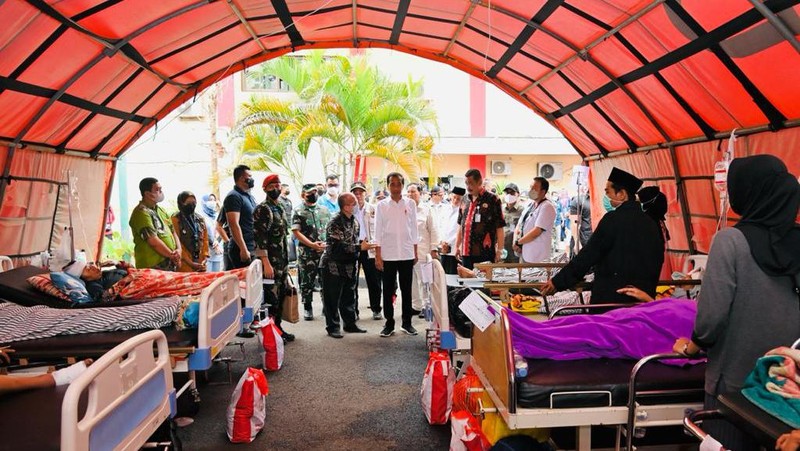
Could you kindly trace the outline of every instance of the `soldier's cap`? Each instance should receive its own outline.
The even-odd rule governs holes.
[[[608,181],[620,186],[626,190],[630,196],[633,196],[639,189],[642,185],[643,181],[631,174],[623,170],[613,167],[608,179]]]
[[[316,189],[317,185],[313,183],[307,183],[302,186],[302,191],[305,192],[316,191]]]
[[[519,190],[518,186],[514,183],[508,183],[505,187],[503,191],[507,193],[509,192],[518,194]]]
[[[453,187],[452,191],[450,191],[454,194],[462,196],[466,194],[466,189],[463,187]]]
[[[267,186],[273,183],[280,183],[280,180],[278,174],[273,173],[269,173],[265,178],[262,184],[262,188],[266,190]]]
[[[353,183],[350,188],[350,192],[352,192],[356,190],[356,189],[360,189],[364,191],[365,192],[367,192],[367,190],[363,182],[357,181]]]

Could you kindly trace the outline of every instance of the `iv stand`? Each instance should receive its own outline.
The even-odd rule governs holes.
[[[67,197],[68,213],[69,225],[68,227],[70,243],[70,261],[74,262],[76,257],[75,254],[75,250],[74,231],[73,227],[72,204],[72,195],[73,191],[72,178],[72,171],[68,169],[67,174]]]

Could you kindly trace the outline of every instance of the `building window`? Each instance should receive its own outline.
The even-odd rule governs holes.
[[[243,71],[242,78],[242,91],[249,91],[259,92],[272,91],[289,91],[290,89],[287,83],[274,75],[265,75],[258,71],[252,68],[248,68]]]

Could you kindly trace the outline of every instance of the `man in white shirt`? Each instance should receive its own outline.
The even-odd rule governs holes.
[[[395,171],[386,176],[390,196],[377,204],[375,225],[376,253],[376,268],[383,273],[383,308],[386,321],[380,337],[388,337],[394,334],[395,321],[394,316],[393,296],[396,290],[398,275],[402,301],[402,330],[409,335],[417,335],[416,331],[411,324],[413,313],[411,304],[413,268],[418,260],[417,246],[419,241],[415,202],[402,196],[404,177]]]
[[[440,186],[436,185],[430,190],[430,201],[429,205],[434,219],[440,239],[444,236],[444,229],[447,217],[449,216],[452,210],[452,206],[450,204],[445,198],[445,192]]]
[[[369,295],[369,304],[372,311],[374,320],[382,320],[381,309],[381,274],[375,266],[375,250],[371,249],[366,251],[361,251],[358,258],[358,267],[363,269]],[[370,243],[375,243],[375,205],[366,202],[366,186],[361,182],[357,181],[352,184],[350,190],[357,199],[354,215],[359,223],[359,242],[365,240]],[[356,305],[356,312],[358,316],[358,276],[355,281]]]
[[[444,220],[444,223],[441,228],[441,245],[442,249],[441,258],[443,268],[447,274],[457,274],[457,270],[458,262],[455,256],[456,252],[456,244],[459,228],[459,215],[462,209],[463,203],[463,196],[467,193],[464,187],[453,187],[449,200],[450,212]]]
[[[535,177],[529,191],[531,202],[524,211],[515,231],[515,252],[521,252],[521,261],[528,263],[536,263],[545,262],[550,259],[552,250],[552,231],[554,227],[556,212],[555,207],[551,201],[547,199],[547,193],[549,189],[549,183],[544,177]]]
[[[407,194],[409,199],[413,200],[416,205],[417,225],[419,238],[418,249],[420,260],[414,267],[414,274],[412,284],[412,307],[416,312],[421,312],[423,308],[423,304],[421,284],[422,282],[421,265],[428,260],[426,255],[430,254],[431,258],[438,259],[438,245],[439,241],[438,226],[430,206],[422,203],[421,198],[420,186],[416,183],[412,183],[407,186]]]

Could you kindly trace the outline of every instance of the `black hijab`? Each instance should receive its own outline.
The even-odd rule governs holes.
[[[730,165],[728,175],[728,186],[730,205],[734,212],[742,217],[735,226],[745,235],[756,263],[767,274],[773,276],[794,276],[800,272],[800,226],[795,222],[800,206],[800,185],[795,177],[789,173],[784,163],[773,155],[757,155],[749,157],[734,159]]]
[[[665,224],[665,216],[668,210],[668,205],[666,196],[655,186],[648,186],[638,191],[637,195],[642,206],[643,211],[650,217],[657,222],[662,231],[665,242],[670,240],[670,236]]]

